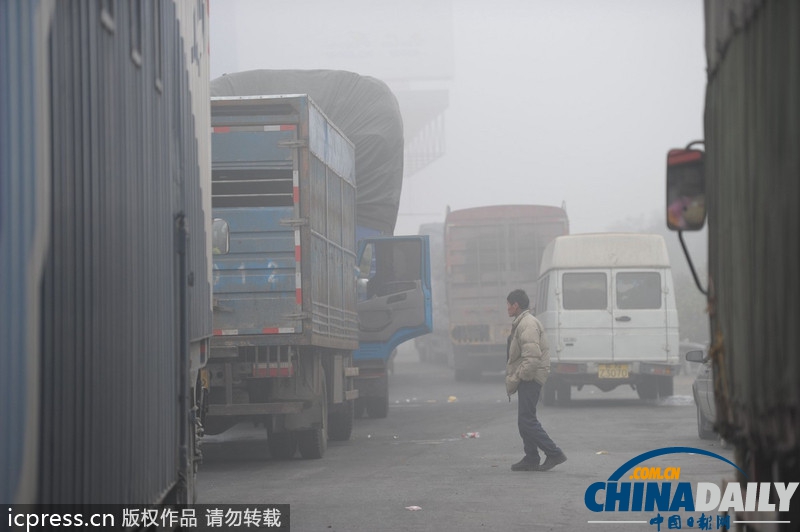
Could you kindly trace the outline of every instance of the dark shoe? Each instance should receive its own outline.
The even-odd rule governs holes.
[[[522,460],[512,465],[511,468],[512,471],[538,471],[540,467],[539,463],[532,462],[523,458]]]
[[[538,470],[542,471],[546,471],[551,469],[557,465],[562,463],[566,461],[567,459],[566,455],[563,452],[556,455],[547,456],[544,462],[539,466]]]

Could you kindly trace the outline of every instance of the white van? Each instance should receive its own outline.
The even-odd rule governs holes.
[[[546,329],[550,345],[551,373],[543,392],[543,402],[548,404],[569,402],[572,386],[594,385],[606,392],[624,384],[632,385],[641,399],[654,399],[673,394],[673,378],[680,366],[678,319],[669,258],[664,240],[660,235],[631,233],[597,233],[556,237],[545,249],[541,264],[536,297],[532,302],[535,313]]]

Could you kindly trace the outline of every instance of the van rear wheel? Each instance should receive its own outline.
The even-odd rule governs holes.
[[[659,383],[654,376],[644,375],[640,379],[636,386],[637,394],[641,400],[654,400],[658,398],[659,392]]]
[[[553,406],[556,401],[556,385],[553,378],[551,378],[546,381],[542,391],[542,401],[543,405],[548,406]]]
[[[658,378],[658,393],[659,397],[663,398],[668,397],[674,395],[674,380],[672,376],[663,376]]]
[[[556,387],[557,399],[558,404],[562,406],[566,406],[570,404],[571,400],[571,390],[572,386],[570,384],[563,382],[559,382]]]

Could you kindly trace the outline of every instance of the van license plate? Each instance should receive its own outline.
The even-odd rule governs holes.
[[[608,379],[620,379],[629,377],[629,368],[627,364],[600,364],[598,367],[598,377],[601,379],[607,378]]]

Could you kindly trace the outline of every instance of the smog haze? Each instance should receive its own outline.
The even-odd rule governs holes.
[[[211,76],[253,69],[343,69],[383,79],[398,95],[406,124],[406,170],[395,234],[416,233],[421,223],[443,221],[446,210],[496,204],[566,205],[572,233],[645,229],[641,225],[663,217],[666,150],[701,138],[705,79],[702,2],[695,0],[532,1],[421,0],[376,2],[300,0],[291,3],[259,0],[225,0],[211,3]]]

